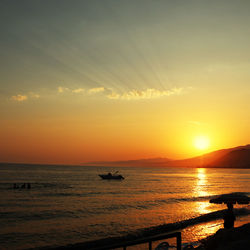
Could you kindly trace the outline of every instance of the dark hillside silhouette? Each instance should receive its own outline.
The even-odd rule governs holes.
[[[233,168],[250,168],[250,145],[244,145],[246,146],[241,146],[233,148],[218,150],[210,153],[195,157],[181,160],[171,160],[167,158],[159,158],[147,159],[124,161],[115,161],[95,162],[91,162],[85,163],[85,165],[106,166],[127,166],[154,167],[209,167],[228,168],[226,167]]]
[[[246,168],[250,168],[250,149],[243,148],[241,149],[235,150],[228,153],[222,157],[215,161],[214,161],[212,165],[216,167],[231,167],[231,168],[235,167]]]

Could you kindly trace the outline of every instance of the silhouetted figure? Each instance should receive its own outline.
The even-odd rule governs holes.
[[[27,185],[28,190],[29,189],[31,189],[31,184],[29,182]]]
[[[233,211],[233,205],[230,203],[228,203],[227,206],[228,208],[225,213],[223,218],[224,220],[224,228],[229,229],[229,228],[233,228],[234,226],[234,222],[236,219],[236,218]]]
[[[23,189],[27,188],[26,187],[26,184],[25,183],[20,187]]]
[[[18,189],[19,188],[17,184],[15,183],[14,182],[13,189]]]

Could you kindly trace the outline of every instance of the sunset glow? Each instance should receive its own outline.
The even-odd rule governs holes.
[[[204,150],[208,149],[210,145],[210,141],[208,137],[206,136],[197,136],[196,138],[195,136],[194,143],[195,148],[197,148],[199,150]]]
[[[79,164],[90,161],[102,161],[125,160],[161,157],[180,159],[196,156],[200,153],[249,144],[250,116],[250,93],[249,52],[250,36],[249,29],[250,17],[249,13],[250,3],[239,4],[235,1],[157,1],[78,1],[74,4],[69,1],[56,1],[50,2],[24,1],[15,1],[11,4],[6,1],[1,5],[1,14],[3,18],[1,27],[0,58],[1,91],[0,98],[0,162],[18,162]],[[213,139],[211,143],[207,135],[212,135]]]
[[[232,227],[250,222],[248,210],[250,202],[250,84],[250,0],[74,0],[1,0],[0,5],[0,182],[1,197],[0,201],[1,249],[115,249],[146,249],[187,249],[219,249],[237,246],[244,247],[249,237],[250,223],[238,229]],[[222,227],[226,227],[213,236],[209,235]]]

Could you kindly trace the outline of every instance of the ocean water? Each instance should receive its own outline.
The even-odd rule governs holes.
[[[158,225],[182,221],[225,208],[225,205],[210,204],[209,199],[219,194],[235,192],[241,192],[250,195],[250,169],[229,169],[163,168],[101,167],[26,165],[14,166],[0,165],[0,190],[1,194],[0,205],[0,249],[21,249],[51,246],[60,246],[108,237],[125,235],[134,231]],[[212,233],[222,226],[222,220],[217,220],[203,224],[192,226],[183,230],[183,241],[195,241]],[[117,171],[125,177],[125,180],[102,180],[97,174]],[[31,189],[13,189],[14,182],[20,186],[24,183],[31,183]],[[250,221],[250,215],[237,218],[238,224]],[[235,207],[243,207],[239,205]]]

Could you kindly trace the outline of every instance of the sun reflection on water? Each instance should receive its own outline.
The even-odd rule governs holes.
[[[210,195],[207,188],[208,186],[207,180],[206,169],[204,168],[197,168],[197,179],[196,184],[194,188],[194,197],[206,197]],[[208,208],[209,206],[209,202],[208,204],[207,200],[202,201],[196,202],[196,208],[200,214],[203,214],[211,212]]]
[[[205,196],[207,195],[207,191],[204,187],[206,186],[207,182],[206,169],[204,168],[197,168],[197,178],[196,191],[199,196]]]
[[[221,228],[223,227],[222,222],[221,220],[218,220],[210,222],[194,225],[184,229],[183,231],[182,229],[182,241],[185,242],[197,242],[215,233]]]

